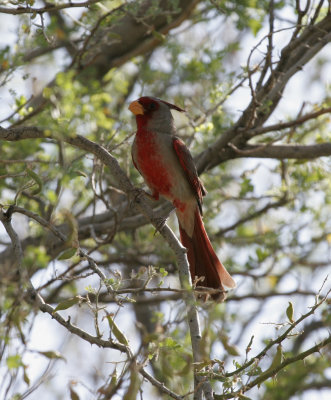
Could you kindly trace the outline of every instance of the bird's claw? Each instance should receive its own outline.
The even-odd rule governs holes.
[[[153,220],[156,222],[156,228],[154,233],[154,237],[157,233],[157,232],[161,231],[164,226],[166,223],[166,218],[164,217],[158,217]]]
[[[131,200],[130,202],[132,206],[132,203],[139,203],[142,196],[145,196],[149,198],[150,200],[151,196],[151,195],[143,189],[139,188],[134,188],[131,192],[130,194]]]

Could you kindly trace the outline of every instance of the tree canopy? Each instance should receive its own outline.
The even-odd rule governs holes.
[[[331,393],[330,308],[331,220],[330,66],[331,15],[330,1],[270,0],[93,0],[79,1],[7,0],[0,4],[0,122],[0,399],[126,399],[259,399],[268,400],[329,398]],[[185,249],[180,245],[172,205],[164,200],[153,201],[142,194],[143,180],[132,164],[130,148],[136,125],[127,105],[141,95],[156,96],[186,109],[186,117],[174,112],[178,133],[192,152],[201,178],[209,194],[204,198],[204,222],[216,251],[238,284],[223,303],[201,300],[189,281]],[[167,216],[167,225],[159,224]]]

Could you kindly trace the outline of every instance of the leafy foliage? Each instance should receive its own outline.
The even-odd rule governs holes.
[[[0,88],[2,100],[0,139],[0,277],[0,399],[13,399],[42,397],[84,399],[180,398],[185,395],[200,399],[212,384],[215,399],[306,399],[318,391],[329,396],[330,324],[327,272],[330,266],[331,225],[330,146],[330,95],[325,76],[331,57],[324,49],[330,37],[331,19],[327,1],[307,2],[252,0],[229,1],[159,0],[129,2],[88,0],[78,7],[72,2],[37,3],[33,1],[14,1],[0,7],[1,22],[10,17],[11,29],[2,36],[0,51]],[[142,94],[153,94],[186,108],[187,118],[175,115],[178,132],[196,156],[198,169],[208,192],[204,202],[204,222],[223,263],[237,279],[238,287],[223,304],[196,302],[200,318],[201,338],[194,338],[187,325],[189,289],[179,283],[177,270],[178,258],[136,205],[140,198],[124,184],[117,171],[125,172],[135,187],[144,184],[131,162],[130,147],[134,124],[127,109],[128,102]],[[167,217],[172,208],[163,201],[146,200],[156,216]],[[104,148],[117,160],[116,167],[105,162]],[[166,222],[177,232],[172,215]],[[82,365],[79,354],[84,354],[88,365]],[[89,140],[82,145],[81,136]]]

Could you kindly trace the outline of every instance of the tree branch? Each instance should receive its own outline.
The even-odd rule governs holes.
[[[274,145],[269,143],[257,145],[245,144],[241,147],[237,147],[231,141],[226,148],[222,150],[218,158],[218,162],[220,163],[237,158],[268,158],[282,160],[291,159],[306,160],[310,160],[322,157],[329,157],[331,154],[331,143],[326,142],[317,144],[307,145],[286,144]]]
[[[267,204],[267,205],[258,210],[253,213],[249,214],[245,217],[241,218],[236,222],[230,226],[220,230],[216,233],[217,238],[218,237],[222,237],[226,233],[230,231],[235,229],[238,226],[244,223],[252,220],[264,214],[269,210],[271,209],[275,209],[279,207],[281,207],[286,204],[290,201],[287,197],[284,197],[279,200],[275,202]]]
[[[308,25],[298,37],[291,40],[287,46],[283,48],[280,59],[270,76],[268,80],[255,94],[254,98],[234,126],[222,134],[220,138],[203,152],[198,159],[197,164],[197,168],[199,172],[212,168],[228,158],[231,153],[224,151],[231,141],[238,148],[244,147],[249,137],[249,131],[262,126],[264,122],[268,119],[278,104],[287,83],[292,76],[303,68],[331,39],[331,13],[314,25]]]
[[[76,69],[76,77],[83,79],[82,73],[90,79],[94,79],[101,80],[104,76],[111,68],[118,67],[122,65],[134,57],[150,52],[162,42],[154,33],[156,32],[165,35],[172,29],[178,26],[190,16],[200,0],[180,0],[176,3],[165,0],[160,0],[157,15],[152,15],[147,17],[149,9],[156,4],[150,0],[146,0],[139,3],[139,8],[134,14],[128,11],[131,9],[125,4],[111,11],[108,15],[118,13],[119,17],[115,24],[113,21],[110,25],[97,23],[95,29],[91,29],[91,34],[88,39],[78,51],[72,61],[72,69]],[[42,92],[35,97],[30,104],[34,109],[32,113],[36,113],[40,112],[48,101],[43,97]],[[56,83],[54,78],[47,86],[51,87]],[[105,14],[98,20],[104,22]],[[25,118],[29,118],[28,114]]]
[[[290,325],[288,329],[286,329],[284,333],[274,340],[270,341],[268,345],[258,354],[252,358],[239,368],[234,371],[225,374],[226,377],[230,377],[238,374],[243,371],[248,367],[252,365],[256,360],[260,360],[267,354],[268,350],[276,344],[281,344],[288,336],[292,330],[304,320],[310,316],[314,314],[315,310],[321,306],[328,298],[329,293],[330,294],[331,290],[329,290],[326,295],[322,297],[321,301],[316,301],[314,306],[310,308],[311,310],[292,323]]]
[[[252,137],[266,133],[295,127],[301,125],[306,122],[310,120],[315,119],[322,115],[331,113],[331,107],[325,107],[327,108],[322,108],[315,112],[308,113],[291,121],[285,122],[280,122],[272,125],[262,126],[252,129],[246,131],[245,134],[246,137]]]
[[[271,377],[275,376],[278,372],[282,370],[287,366],[301,360],[303,360],[310,355],[316,352],[320,352],[321,349],[327,346],[331,343],[331,335],[329,337],[307,350],[301,353],[296,356],[290,357],[286,359],[277,366],[269,371],[261,374],[254,380],[252,382],[245,385],[237,391],[232,393],[220,395],[215,395],[214,398],[220,400],[235,398],[239,395],[244,393],[256,386],[259,385]]]
[[[233,146],[230,147],[234,149],[237,158],[270,158],[282,160],[283,159],[312,159],[322,157],[326,157],[331,156],[331,143],[319,143],[321,144],[305,145],[247,145],[240,149]]]
[[[71,1],[67,3],[54,5],[48,4],[47,6],[39,8],[29,7],[24,7],[20,6],[16,8],[0,7],[0,13],[7,14],[17,15],[26,14],[42,14],[48,12],[56,11],[64,9],[73,8],[87,8],[92,5],[100,2],[103,0],[86,0],[88,1],[74,3],[76,2],[71,2]]]
[[[175,254],[178,263],[180,280],[183,288],[187,288],[192,286],[189,267],[185,249],[169,227],[165,223],[160,229],[158,217],[156,219],[144,196],[134,196],[133,208],[137,211],[143,213],[147,218],[158,230],[165,239]],[[63,137],[64,141],[74,146],[93,154],[109,168],[112,175],[117,182],[120,188],[129,195],[136,194],[135,189],[115,158],[103,147],[77,134],[75,137]],[[195,296],[192,290],[184,298],[187,308],[187,315],[191,336],[194,363],[200,361],[201,354],[200,349],[201,336],[199,318],[197,308],[195,304]],[[0,140],[14,141],[50,137],[46,135],[44,131],[35,127],[18,127],[6,129],[0,127]],[[201,399],[201,387],[210,399],[212,391],[210,383],[195,374],[195,400]]]

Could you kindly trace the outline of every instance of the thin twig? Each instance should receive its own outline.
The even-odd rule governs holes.
[[[295,327],[308,317],[314,314],[315,310],[321,306],[327,299],[329,294],[330,294],[331,290],[329,290],[326,295],[322,297],[321,301],[316,301],[314,306],[307,313],[302,315],[299,319],[290,324],[289,328],[281,335],[277,338],[269,342],[268,344],[260,353],[253,357],[247,362],[239,368],[234,371],[224,374],[225,377],[230,377],[238,374],[253,364],[256,360],[260,360],[267,354],[268,350],[276,344],[282,343],[288,336]]]
[[[62,4],[48,5],[44,7],[39,8],[29,7],[24,7],[20,6],[16,8],[0,7],[0,13],[16,15],[25,14],[41,14],[60,10],[68,8],[83,8],[88,7],[101,1],[102,0],[86,0],[88,1],[74,3],[70,1],[70,2]]]

